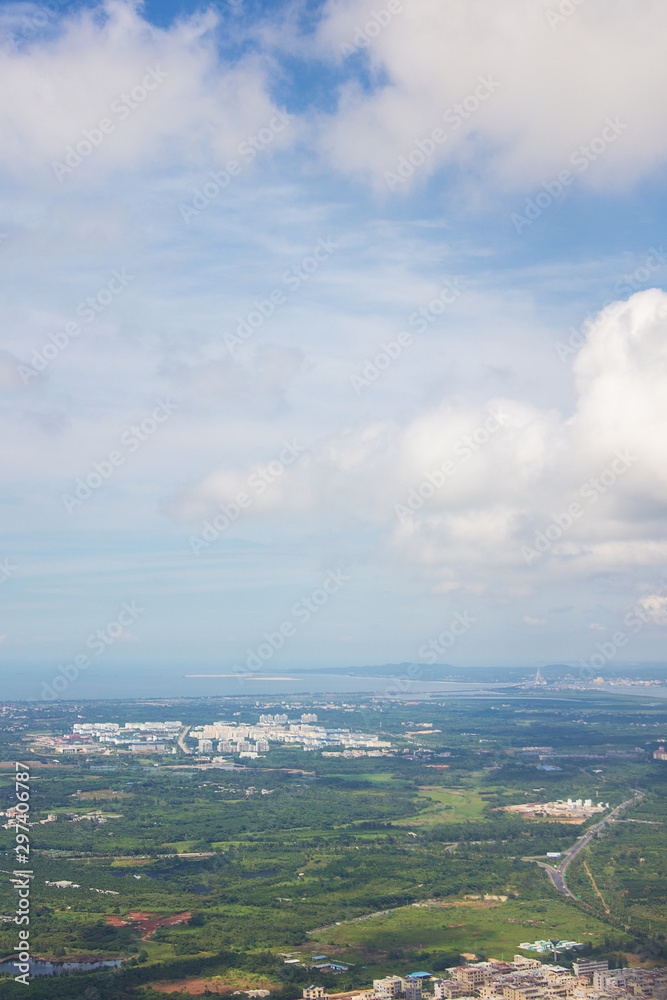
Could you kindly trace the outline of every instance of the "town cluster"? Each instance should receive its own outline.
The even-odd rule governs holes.
[[[217,754],[236,754],[242,757],[253,757],[269,751],[271,742],[301,745],[304,751],[321,750],[327,753],[326,748],[336,746],[345,748],[334,753],[352,756],[379,756],[389,751],[391,744],[380,740],[378,736],[346,729],[327,729],[317,724],[318,719],[316,713],[303,713],[299,720],[290,720],[286,714],[260,715],[258,724],[254,725],[221,722],[194,728],[189,732],[189,738],[197,740],[199,754],[206,755]]]
[[[392,754],[391,745],[377,736],[344,728],[329,729],[317,724],[318,718],[314,712],[306,712],[296,719],[290,719],[287,714],[261,714],[256,725],[222,721],[211,724],[190,727],[179,721],[74,723],[71,734],[60,736],[39,736],[35,741],[40,751],[67,754],[103,753],[107,756],[115,752],[142,754],[176,754],[180,752],[201,761],[224,762],[222,755],[254,758],[268,752],[272,743],[292,744],[306,751],[319,750],[330,756],[379,756]]]
[[[303,990],[303,1000],[392,1000],[397,997],[406,1000],[624,1000],[632,997],[647,1000],[667,1000],[667,968],[646,969],[630,968],[610,970],[607,960],[581,959],[573,963],[573,970],[554,964],[543,964],[536,959],[515,955],[512,962],[492,960],[448,968],[446,978],[437,978],[426,972],[415,972],[405,977],[391,976],[373,981],[373,988],[344,994],[327,994],[321,986],[312,985]]]
[[[38,752],[54,752],[60,754],[79,754],[102,753],[111,754],[114,749],[138,753],[177,753],[175,740],[182,728],[181,721],[167,721],[165,722],[127,722],[122,725],[110,722],[96,723],[74,723],[71,734],[60,736],[39,735],[35,738],[33,748]]]

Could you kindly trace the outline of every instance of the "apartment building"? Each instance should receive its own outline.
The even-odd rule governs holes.
[[[580,959],[572,964],[574,972],[577,977],[586,976],[592,983],[595,973],[608,972],[608,960],[603,960]]]

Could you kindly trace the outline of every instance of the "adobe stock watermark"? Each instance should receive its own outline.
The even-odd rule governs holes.
[[[378,36],[392,21],[395,15],[404,13],[404,8],[400,0],[389,0],[386,7],[378,10],[372,9],[369,21],[362,26],[356,25],[352,41],[341,43],[340,48],[343,57],[347,57],[368,47],[372,40]]]
[[[419,657],[425,660],[427,664],[434,664],[438,661],[438,657],[443,655],[454,646],[459,639],[467,633],[472,626],[479,621],[467,609],[462,613],[455,613],[448,627],[437,636],[421,646],[418,651]]]
[[[76,481],[72,493],[62,493],[61,498],[68,515],[81,507],[84,502],[107,481],[112,477],[117,469],[125,463],[127,456],[135,452],[157,432],[158,428],[166,422],[179,406],[168,396],[166,399],[156,399],[156,405],[150,414],[137,423],[129,426],[120,435],[119,448],[111,450],[106,457],[94,463],[91,471],[83,477],[79,477]]]
[[[403,330],[392,340],[380,343],[380,349],[376,355],[364,361],[360,374],[350,375],[350,382],[357,395],[377,380],[405,350],[413,345],[413,333]],[[456,277],[444,279],[442,289],[430,302],[412,313],[408,319],[408,324],[415,328],[416,333],[421,334],[445,312],[447,307],[453,304],[466,289],[466,278]]]
[[[532,564],[546,553],[551,551],[553,547],[563,536],[586,512],[586,508],[577,501],[571,501],[566,510],[558,514],[551,514],[551,521],[545,528],[536,532],[532,546],[522,545],[521,554],[528,565]],[[612,462],[597,475],[586,481],[579,490],[579,495],[588,502],[589,507],[595,505],[635,463],[639,459],[626,451],[618,450]]]
[[[270,461],[265,465],[257,467],[246,479],[248,492],[240,491],[231,502],[219,504],[219,513],[209,520],[204,521],[199,535],[191,535],[188,540],[192,552],[197,555],[221,537],[233,523],[237,521],[243,511],[249,509],[258,497],[262,496],[269,488],[283,476],[285,469],[293,465],[307,451],[306,447],[301,445],[295,439],[285,443],[277,458]]]
[[[254,308],[244,317],[236,316],[238,322],[235,333],[225,333],[223,338],[226,346],[231,353],[248,341],[259,328],[275,313],[276,309],[287,303],[289,294],[295,292],[317,272],[323,263],[341,246],[329,236],[325,239],[319,238],[311,253],[285,271],[282,276],[282,284],[288,291],[279,286],[275,287],[264,297],[253,301]]]
[[[137,606],[134,600],[130,602],[122,602],[117,617],[91,633],[85,640],[85,647],[96,657],[100,657],[118,641],[127,636],[127,630],[146,610]],[[60,697],[81,674],[90,667],[93,661],[87,653],[80,652],[69,662],[59,666],[50,683],[44,681],[41,694],[41,699],[51,701]]]
[[[561,0],[556,10],[552,8],[544,11],[547,22],[553,31],[567,21],[587,0]]]
[[[636,635],[650,622],[667,626],[667,581],[661,578],[660,584],[655,592],[639,600],[624,614],[623,623],[628,631],[620,629],[614,632],[609,640],[596,643],[596,652],[587,659],[580,661],[580,676],[584,679],[589,679],[607,663],[614,659],[619,650],[625,647],[632,636]]]
[[[101,146],[107,136],[113,133],[119,123],[127,119],[148,97],[154,91],[160,86],[168,74],[157,65],[153,68],[146,67],[146,72],[141,81],[133,86],[128,92],[121,93],[110,105],[110,113],[116,118],[104,117],[98,122],[97,126],[89,129],[84,128],[81,133],[82,137],[75,143],[65,147],[63,161],[53,160],[51,166],[58,181],[62,183],[64,177],[70,174],[89,158],[95,149]]]
[[[43,373],[52,361],[59,356],[82,331],[82,323],[73,320],[66,323],[62,329],[50,334],[46,343],[39,349],[32,349],[30,364],[18,364],[17,370],[24,385],[28,385],[31,379]],[[109,281],[92,295],[85,298],[76,306],[75,314],[83,321],[83,325],[91,325],[127,287],[130,282],[134,280],[134,276],[128,275],[124,267],[120,271],[113,270]]]
[[[436,127],[424,138],[415,140],[414,146],[407,156],[400,157],[395,171],[384,171],[384,178],[392,193],[400,185],[404,185],[417,169],[424,165],[429,158],[433,156],[438,147],[446,142],[450,134],[440,127]],[[462,100],[443,112],[442,119],[450,128],[450,133],[456,132],[502,85],[491,76],[479,76],[476,88]]]
[[[310,595],[303,597],[293,605],[290,611],[291,618],[282,621],[274,632],[264,633],[261,641],[255,649],[249,647],[244,665],[236,664],[232,669],[240,684],[250,678],[283,647],[286,641],[296,635],[299,624],[305,624],[325,606],[329,601],[350,579],[340,568],[328,572],[320,587],[312,591]]]
[[[522,214],[513,212],[509,218],[518,234],[542,215],[544,211],[561,198],[566,191],[576,180],[576,176],[585,173],[629,127],[626,123],[621,122],[618,117],[605,119],[604,125],[599,136],[594,137],[588,144],[583,144],[573,150],[569,157],[569,161],[575,172],[568,169],[561,170],[557,177],[542,182],[543,191],[538,192],[533,198],[527,198]]]
[[[633,294],[646,286],[656,271],[667,265],[664,246],[659,248],[650,247],[642,263],[630,273],[624,274],[614,287],[614,291],[620,296]],[[569,331],[570,335],[566,343],[558,341],[554,346],[559,358],[563,362],[577,353],[592,332],[602,326],[611,314],[618,298],[610,299],[595,315],[588,314],[579,328],[570,327]]]
[[[448,627],[420,647],[417,655],[428,664],[432,665],[438,662],[438,657],[443,655],[454,646],[459,639],[465,635],[478,620],[467,610],[462,613],[458,612],[454,614]],[[393,678],[383,691],[382,696],[391,699],[398,699],[414,690],[412,685],[423,678],[423,663],[409,663],[401,675]]]
[[[245,167],[251,163],[259,153],[271,145],[277,136],[285,130],[294,117],[283,110],[275,113],[266,125],[253,134],[248,136],[237,145],[237,153],[242,160],[230,159],[222,170],[209,172],[209,178],[200,187],[195,188],[190,202],[179,204],[179,211],[183,220],[189,224],[193,218],[197,218],[230,184],[233,178],[239,176]]]
[[[404,523],[441,489],[458,470],[457,462],[447,458],[439,467],[424,475],[422,482],[417,486],[409,490],[405,504],[394,503],[394,511],[400,522]],[[510,416],[499,410],[488,414],[487,418],[471,432],[465,435],[454,444],[452,452],[461,462],[465,462],[487,444],[496,433],[508,424]]]
[[[12,564],[9,558],[5,558],[0,563],[0,584],[4,583],[18,572],[18,567]]]

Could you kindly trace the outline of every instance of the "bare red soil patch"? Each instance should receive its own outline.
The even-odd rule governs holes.
[[[192,916],[191,912],[187,911],[162,917],[154,913],[139,911],[131,911],[129,915],[132,919],[128,921],[115,916],[106,916],[106,922],[116,927],[127,926],[130,922],[143,932],[140,940],[146,940],[160,927],[167,927],[174,926],[189,922]]]
[[[220,977],[210,979],[200,978],[190,978],[176,981],[164,982],[154,982],[149,984],[152,990],[166,994],[181,992],[195,996],[201,995],[205,993],[222,996],[239,992],[239,986]],[[267,983],[262,987],[268,989],[275,988],[275,984]],[[246,999],[245,991],[241,991]]]

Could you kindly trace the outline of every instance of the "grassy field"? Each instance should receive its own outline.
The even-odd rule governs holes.
[[[424,800],[425,805],[414,818],[401,819],[396,821],[396,825],[405,826],[430,826],[443,823],[459,822],[481,818],[485,803],[476,791],[458,788],[444,788],[440,786],[419,786],[418,794],[420,799]]]
[[[415,905],[397,908],[390,913],[316,932],[310,938],[324,948],[333,947],[349,961],[361,964],[378,963],[384,955],[395,949],[439,951],[462,954],[473,947],[480,953],[492,957],[511,957],[518,949],[519,942],[545,938],[557,937],[598,944],[610,931],[606,924],[581,912],[560,899],[546,899],[542,901],[509,900],[503,903],[476,901],[449,902],[433,905]]]

